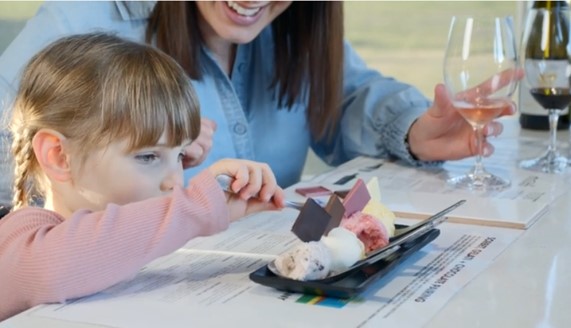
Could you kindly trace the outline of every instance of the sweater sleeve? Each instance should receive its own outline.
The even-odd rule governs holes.
[[[95,293],[133,276],[147,263],[159,257],[175,251],[193,237],[210,235],[227,228],[229,224],[229,214],[223,192],[209,172],[205,171],[194,178],[186,189],[178,188],[170,196],[155,198],[122,206],[110,204],[104,211],[92,212],[80,210],[67,220],[48,210],[29,208],[14,212],[0,222],[0,313],[0,321],[14,314],[41,303],[59,302]]]
[[[337,134],[332,142],[325,140],[312,142],[312,146],[316,154],[330,165],[338,165],[359,156],[364,156],[380,158],[397,158],[410,165],[419,166],[431,166],[441,164],[440,162],[425,162],[414,159],[408,150],[405,141],[406,136],[411,125],[431,105],[430,101],[412,86],[394,79],[369,68],[347,41],[344,45],[345,52],[342,115]]]

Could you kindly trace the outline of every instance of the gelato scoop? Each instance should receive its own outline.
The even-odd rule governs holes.
[[[296,280],[311,280],[322,279],[328,276],[331,269],[331,254],[328,248],[320,241],[313,241],[299,244],[290,250],[278,256],[275,261],[275,266],[281,276]]]
[[[344,228],[338,227],[330,231],[327,236],[323,236],[321,240],[327,247],[331,254],[331,272],[333,273],[342,272],[364,257],[365,253],[365,248],[363,242],[360,241],[354,233]]]
[[[394,213],[384,205],[382,203],[374,201],[375,200],[370,200],[362,211],[362,213],[370,215],[377,219],[383,224],[387,231],[389,237],[394,236],[395,232],[395,221],[396,217]]]
[[[377,177],[373,177],[366,185],[368,191],[371,196],[371,198],[362,211],[363,213],[371,215],[381,221],[387,230],[389,237],[394,236],[395,230],[395,222],[396,216],[389,208],[382,204],[381,199],[381,194],[379,185]]]
[[[350,216],[342,219],[341,223],[341,227],[353,232],[363,243],[365,246],[365,250],[367,253],[388,245],[389,241],[389,236],[386,228],[381,221],[369,214],[366,214],[362,212],[357,212]]]

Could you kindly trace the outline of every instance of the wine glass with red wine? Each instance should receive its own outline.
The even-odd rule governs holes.
[[[444,61],[444,82],[449,96],[458,112],[472,127],[477,137],[477,144],[478,150],[474,167],[464,175],[449,178],[447,182],[456,187],[465,189],[486,190],[502,190],[511,184],[508,179],[495,175],[485,170],[482,160],[483,130],[486,125],[499,116],[511,106],[511,97],[516,87],[518,81],[517,72],[518,67],[512,17],[476,16],[457,17],[452,19]]]
[[[545,8],[540,8],[529,14],[524,34],[523,56],[525,73],[525,82],[529,86],[531,95],[549,113],[549,144],[546,152],[540,157],[519,162],[521,168],[548,173],[564,173],[567,166],[567,159],[557,151],[557,128],[560,112],[568,107],[571,102],[571,93],[570,82],[571,70],[570,59],[571,45],[569,37],[569,10],[549,10]]]

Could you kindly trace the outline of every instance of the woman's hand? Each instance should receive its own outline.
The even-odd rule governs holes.
[[[231,176],[234,179],[230,186],[233,193],[227,193],[227,203],[230,208],[231,219],[235,220],[251,213],[267,210],[274,210],[284,208],[284,193],[282,189],[278,184],[273,173],[267,164],[247,160],[229,159],[224,159],[213,164],[207,169],[215,176],[223,174]]]
[[[190,145],[185,148],[185,155],[183,159],[183,168],[185,169],[199,165],[205,160],[210,151],[212,147],[213,141],[213,135],[216,130],[216,123],[213,121],[202,117],[201,122],[201,128],[200,133],[197,139],[193,141]]]
[[[472,127],[457,111],[447,93],[443,84],[438,84],[435,88],[435,99],[433,105],[410,127],[408,138],[411,153],[420,160],[428,161],[443,160],[456,160],[477,155],[477,141]],[[485,92],[490,93],[505,86],[508,82],[508,74],[516,74],[516,79],[521,79],[523,75],[523,70],[508,71],[498,79],[490,79],[478,87],[478,92]],[[498,136],[503,130],[503,125],[499,122],[492,121],[484,127],[484,136]],[[499,116],[515,114],[516,106],[511,100],[509,104]],[[484,140],[482,156],[489,156],[493,153],[494,147]],[[475,95],[467,93],[463,95],[468,98]]]

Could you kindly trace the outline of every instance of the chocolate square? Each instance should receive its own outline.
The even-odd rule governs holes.
[[[333,229],[339,226],[342,219],[345,213],[345,208],[340,198],[336,195],[332,195],[329,200],[325,208],[325,209],[331,217],[331,219],[327,227],[324,232],[324,235],[326,235]]]
[[[318,204],[315,200],[308,198],[301,210],[297,218],[292,227],[291,231],[303,242],[318,241],[320,240],[331,220],[331,217],[325,209]]]
[[[338,190],[333,193],[338,196],[342,199],[346,197],[350,190],[346,189],[347,190]]]
[[[354,186],[351,189],[343,201],[343,204],[345,208],[345,216],[349,216],[358,211],[360,211],[364,208],[371,198],[366,186],[362,179],[358,179]]]
[[[309,187],[299,188],[295,189],[296,192],[301,195],[305,197],[311,198],[321,196],[328,195],[332,193],[332,191],[322,186],[312,186],[314,187]]]

